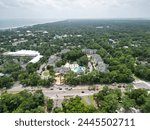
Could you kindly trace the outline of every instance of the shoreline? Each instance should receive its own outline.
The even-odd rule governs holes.
[[[33,26],[42,24],[53,23],[63,21],[65,20],[53,20],[51,21],[39,22],[31,24],[28,24],[17,26],[4,27],[0,27],[0,31],[13,30],[13,29],[24,28],[33,27]]]

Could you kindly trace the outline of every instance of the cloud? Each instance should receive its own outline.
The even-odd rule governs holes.
[[[81,17],[86,17],[90,18],[91,17],[95,18],[100,17],[98,18],[105,17],[150,17],[150,14],[147,12],[150,12],[150,1],[148,0],[0,0],[0,16],[3,17],[29,17],[62,17],[66,18]],[[10,16],[10,14],[14,15]]]

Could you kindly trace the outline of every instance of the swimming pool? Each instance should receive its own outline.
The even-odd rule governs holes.
[[[75,66],[77,67],[71,67],[71,70],[76,73],[81,73],[85,72],[85,67],[79,66]]]

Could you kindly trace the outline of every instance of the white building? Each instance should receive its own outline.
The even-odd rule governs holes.
[[[6,52],[2,55],[18,56],[26,56],[35,57],[30,61],[28,62],[31,63],[36,63],[44,56],[40,55],[41,54],[37,51],[27,50],[19,50],[21,51],[11,52]]]

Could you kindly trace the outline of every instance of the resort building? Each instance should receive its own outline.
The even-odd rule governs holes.
[[[64,74],[70,71],[70,68],[62,67],[57,67],[59,68],[54,68],[54,71],[59,74]]]
[[[92,62],[88,62],[88,66],[89,72],[92,72],[93,71],[93,67],[91,63]]]
[[[91,55],[91,62],[93,63],[94,69],[100,72],[108,72],[107,67],[107,66],[103,61],[103,60],[100,55],[96,54],[92,54],[94,55]]]
[[[61,58],[55,55],[51,55],[48,60],[48,65],[50,65],[54,67],[55,67],[55,63],[61,60]]]
[[[80,66],[77,64],[72,64],[66,63],[64,67],[69,68],[70,68],[70,70],[76,73],[84,73],[86,69],[85,67]]]

